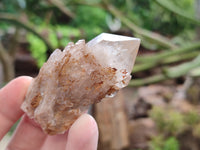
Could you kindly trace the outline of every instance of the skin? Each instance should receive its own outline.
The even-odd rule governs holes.
[[[62,150],[96,150],[98,141],[98,130],[97,125],[94,119],[89,114],[84,114],[80,117],[75,122],[72,126],[66,133],[62,135],[58,135],[50,136],[44,133],[40,127],[32,120],[27,117],[20,108],[26,94],[27,89],[32,79],[32,78],[24,76],[15,79],[8,83],[4,88],[0,89],[0,107],[1,105],[0,114],[0,141],[16,121],[21,117],[22,118],[9,143],[7,147],[7,150],[49,150],[53,150],[57,149]]]

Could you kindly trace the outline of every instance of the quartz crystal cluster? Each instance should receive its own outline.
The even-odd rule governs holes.
[[[130,74],[140,45],[140,40],[135,38],[104,33],[103,33],[98,36],[86,44],[84,40],[79,40],[76,44],[72,43],[68,44],[63,51],[58,49],[54,51],[48,60],[40,70],[39,74],[32,82],[29,88],[24,102],[21,107],[26,114],[38,123],[47,134],[60,134],[65,132],[82,113],[86,112],[90,105],[101,101],[105,97],[113,96],[118,90],[128,85],[131,78]]]

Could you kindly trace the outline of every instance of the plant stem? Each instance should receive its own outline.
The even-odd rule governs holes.
[[[70,9],[68,9],[65,5],[62,0],[49,0],[47,1],[56,7],[64,14],[67,16],[68,16],[73,19],[74,17],[75,19],[75,14],[70,11]]]
[[[16,51],[17,49],[16,48],[18,44],[19,31],[20,29],[16,27],[16,28],[13,38],[11,42],[12,43],[8,50],[9,51],[9,55],[13,58],[15,57]]]
[[[185,53],[181,55],[178,55],[177,57],[177,55],[163,59],[162,62],[158,63],[154,62],[148,62],[147,64],[147,62],[140,64],[136,64],[133,69],[132,72],[133,73],[134,73],[147,70],[150,69],[151,69],[160,65],[166,65],[172,63],[174,63],[182,61],[188,60],[193,58],[199,54],[199,52],[195,52],[197,51],[189,53]]]
[[[192,17],[185,11],[176,6],[169,1],[165,0],[154,0],[156,3],[165,9],[177,15],[178,16],[182,17],[183,18],[187,21],[188,20],[192,23],[197,25],[200,26],[200,20],[198,20]]]
[[[54,49],[53,47],[47,39],[46,39],[36,30],[34,28],[29,22],[22,21],[22,19],[19,19],[19,17],[9,14],[5,13],[0,13],[0,21],[4,21],[9,22],[17,26],[19,26],[23,28],[32,33],[42,40],[48,48],[52,50]]]
[[[153,76],[142,79],[139,79],[131,80],[129,86],[141,86],[155,83],[163,81],[169,79],[173,78],[177,78],[181,76],[185,75],[191,70],[200,66],[200,55],[195,58],[195,59],[190,62],[184,63],[180,65],[173,67],[169,68],[165,68],[162,74],[154,75]]]
[[[179,55],[176,55],[166,58],[162,61],[162,64],[167,64],[174,63],[187,60],[195,58],[199,53],[199,50],[196,50],[198,51],[184,53]]]
[[[12,79],[13,79],[15,74],[14,72],[14,68],[13,59],[6,51],[1,43],[0,44],[0,60],[2,64],[3,68],[4,83],[8,82]]]
[[[200,48],[200,42],[195,42],[197,43],[193,43],[189,45],[179,48],[169,51],[163,52],[149,56],[149,55],[147,56],[137,57],[137,62],[148,62],[146,63],[151,62],[158,62],[168,57],[175,55],[181,54],[185,52],[193,51],[199,48]]]
[[[165,74],[170,78],[176,78],[186,74],[191,70],[200,66],[200,55],[198,55],[193,61],[184,63],[178,66],[173,67],[169,68],[165,68],[164,71]]]
[[[129,86],[141,86],[155,83],[163,81],[167,79],[169,79],[163,74],[158,74],[160,75],[155,75],[147,78],[141,79],[134,79],[130,81]]]
[[[139,27],[131,21],[126,17],[116,8],[115,7],[104,0],[104,2],[103,0],[106,9],[117,18],[118,18],[129,28],[135,33],[142,36],[143,37],[163,47],[168,48],[176,48],[177,46],[172,43],[169,39],[163,36],[161,36],[161,35],[147,30]]]
[[[147,63],[139,64],[135,64],[133,68],[132,73],[134,73],[147,70],[153,68],[157,66],[157,63],[151,62],[153,63]]]

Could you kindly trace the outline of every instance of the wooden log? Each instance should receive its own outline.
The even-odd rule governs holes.
[[[99,149],[102,150],[120,150],[128,147],[130,145],[129,144],[128,123],[127,118],[125,111],[124,98],[122,92],[118,92],[118,93],[115,97],[111,98],[106,98],[100,103],[96,104],[94,108],[95,114],[95,118],[98,124],[100,136],[99,145]]]

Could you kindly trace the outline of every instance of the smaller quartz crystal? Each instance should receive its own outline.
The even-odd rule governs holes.
[[[60,134],[65,132],[81,114],[87,111],[90,105],[101,101],[105,97],[111,97],[120,89],[128,85],[131,78],[130,72],[131,73],[140,43],[139,39],[135,38],[104,33],[103,33],[98,36],[86,44],[84,40],[80,40],[75,44],[70,42],[63,51],[58,49],[54,51],[48,60],[40,70],[39,74],[32,82],[29,88],[24,102],[21,107],[27,114],[29,117],[34,119],[42,128],[47,134]]]

